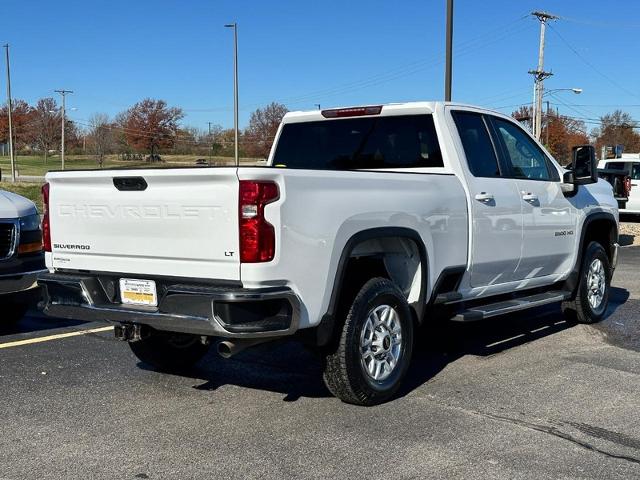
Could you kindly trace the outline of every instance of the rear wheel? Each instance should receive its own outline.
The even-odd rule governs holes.
[[[602,245],[596,242],[590,242],[587,247],[582,262],[578,286],[576,290],[574,299],[563,303],[563,313],[570,320],[588,324],[598,322],[604,317],[608,304],[610,290],[611,270],[609,259]]]
[[[360,290],[351,304],[334,350],[325,357],[324,381],[327,387],[335,396],[348,403],[363,405],[374,405],[386,401],[396,393],[405,375],[411,359],[413,342],[413,321],[408,304],[402,293],[395,284],[384,278],[375,278],[368,281]]]
[[[202,343],[200,336],[195,335],[167,332],[153,331],[138,341],[129,342],[130,348],[139,360],[159,370],[170,371],[174,371],[186,369],[192,366],[200,360],[207,352],[210,346]]]

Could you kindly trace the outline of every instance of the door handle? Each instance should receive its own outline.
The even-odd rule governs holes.
[[[494,201],[494,196],[491,194],[486,192],[482,192],[480,193],[475,195],[474,199],[483,203],[489,203],[493,201]]]
[[[527,202],[537,202],[538,200],[538,196],[534,194],[526,192],[522,192],[522,199]]]
[[[632,183],[629,185],[634,186],[638,186],[638,184],[636,183]]]

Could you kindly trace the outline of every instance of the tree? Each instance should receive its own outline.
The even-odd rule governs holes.
[[[137,103],[123,114],[121,119],[127,144],[134,149],[148,151],[150,152],[150,160],[154,161],[159,148],[170,148],[175,144],[178,122],[185,116],[180,108],[168,107],[166,102],[162,100],[156,100],[147,98]]]
[[[89,144],[96,156],[96,160],[100,168],[102,168],[104,163],[104,156],[112,151],[115,144],[115,140],[113,132],[113,127],[107,114],[97,113],[92,116],[89,121],[90,125],[88,135]]]
[[[34,132],[33,136],[36,147],[44,153],[44,162],[47,163],[49,150],[53,149],[60,142],[61,132],[60,128],[61,120],[56,101],[52,97],[49,97],[38,100],[34,113]]]
[[[561,116],[551,111],[543,115],[542,129],[540,139],[547,149],[554,157],[558,161],[563,164],[568,163],[571,159],[571,151],[574,146],[588,144],[589,140],[586,134],[586,127],[584,122],[565,116]],[[530,129],[532,125],[532,108],[528,106],[522,106],[511,115]]]
[[[640,135],[634,129],[639,128],[640,125],[632,119],[631,115],[620,110],[617,110],[613,112],[600,117],[601,124],[599,128],[594,130],[593,134],[596,138],[596,147],[599,152],[604,145],[613,145],[622,144],[627,152],[636,152],[640,151]]]
[[[176,138],[173,148],[173,153],[178,154],[199,154],[198,147],[198,140],[203,133],[196,128],[188,126],[177,129],[175,134]]]
[[[206,137],[203,140],[209,147],[211,154],[215,156],[221,151],[223,147],[222,142],[222,135],[224,130],[222,126],[217,124],[210,124]]]
[[[586,125],[581,121],[570,117],[557,115],[556,113],[550,112],[545,115],[542,137],[547,148],[551,152],[555,159],[563,165],[568,165],[571,161],[571,153],[574,146],[589,144],[589,139],[586,133]]]
[[[263,108],[259,108],[251,114],[248,127],[245,131],[243,137],[243,141],[246,153],[253,157],[266,158],[269,154],[273,141],[283,117],[289,111],[285,105],[273,102]]]
[[[531,131],[533,130],[533,118],[532,107],[528,106],[522,106],[517,110],[512,113],[512,117],[519,121],[519,122],[525,126]]]
[[[34,109],[26,102],[22,100],[14,100],[12,103],[12,125],[14,141],[14,149],[17,151],[32,143],[34,140],[33,136],[35,130],[33,129],[34,115]],[[9,139],[8,118],[8,109],[6,105],[0,109],[0,141],[5,144]]]

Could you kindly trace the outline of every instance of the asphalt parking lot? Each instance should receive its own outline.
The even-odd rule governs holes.
[[[195,369],[183,376],[156,373],[138,363],[126,344],[113,339],[110,331],[92,331],[105,325],[62,321],[32,315],[22,321],[20,331],[0,336],[0,383],[1,399],[0,472],[1,479],[46,478],[337,478],[640,478],[640,247],[623,248],[608,318],[596,327],[567,324],[555,307],[475,324],[446,326],[424,333],[404,389],[396,400],[375,408],[353,407],[331,397],[322,384],[318,359],[296,343],[264,345],[225,361],[212,352]],[[83,335],[58,337],[76,331]]]

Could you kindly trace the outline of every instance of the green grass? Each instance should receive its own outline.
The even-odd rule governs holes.
[[[188,166],[195,165],[195,161],[200,158],[208,159],[208,157],[199,155],[162,155],[163,163],[149,163],[137,161],[127,161],[119,160],[116,155],[107,155],[105,160],[103,168],[132,167],[146,168],[155,167]],[[16,161],[16,169],[19,176],[43,176],[50,170],[61,170],[61,161],[59,155],[49,157],[46,165],[43,156],[17,156]],[[94,157],[85,155],[66,155],[65,160],[65,169],[98,169],[99,167]],[[11,177],[10,161],[8,156],[0,156],[0,167],[3,181]],[[232,164],[234,160],[230,157],[213,157],[214,164],[219,165]],[[246,164],[255,163],[256,159],[242,158],[241,163]]]
[[[37,183],[20,183],[0,182],[0,190],[4,190],[13,192],[29,199],[37,205],[39,212],[42,212],[41,184]]]

